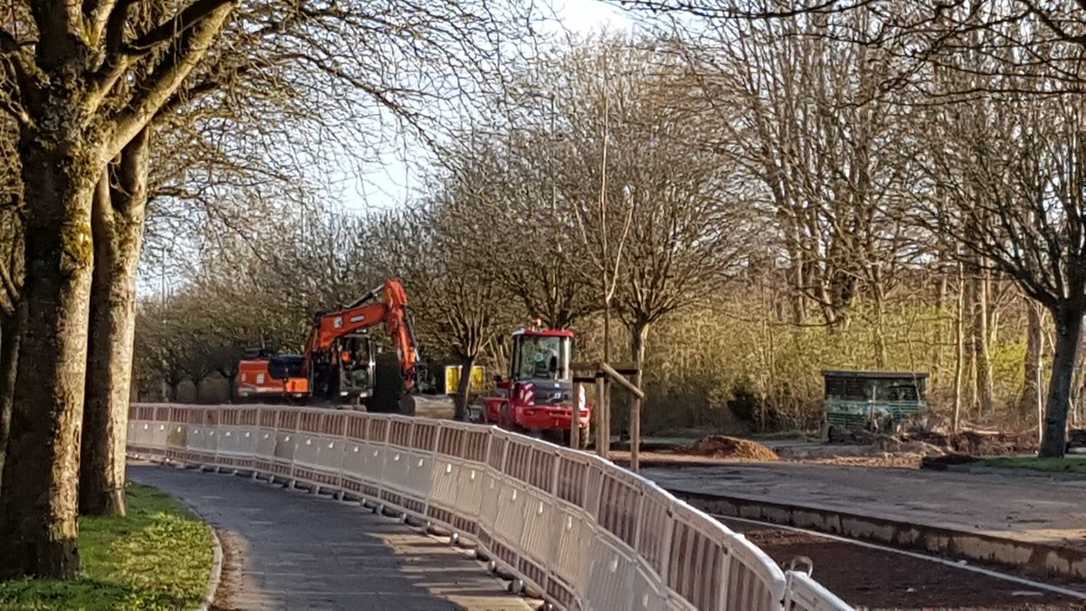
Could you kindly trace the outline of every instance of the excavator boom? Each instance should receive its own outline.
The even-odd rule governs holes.
[[[418,390],[419,355],[406,295],[402,282],[395,278],[391,278],[341,310],[319,313],[315,316],[303,356],[285,355],[244,360],[239,364],[238,396],[245,399],[260,397],[302,400],[312,396],[338,401],[351,396],[360,401],[370,397],[374,389],[375,368],[371,340],[359,332],[383,323],[395,346],[405,391],[410,394]],[[289,361],[292,367],[281,366]]]
[[[329,349],[337,339],[367,328],[383,323],[396,348],[405,387],[408,392],[413,391],[417,383],[417,372],[418,360],[417,343],[407,306],[406,292],[401,281],[391,277],[380,287],[374,289],[342,310],[318,314],[314,322],[314,326],[306,346],[306,359],[311,362],[313,354]],[[374,302],[379,296],[384,298],[379,302]]]

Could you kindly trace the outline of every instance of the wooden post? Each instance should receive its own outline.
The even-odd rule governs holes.
[[[572,388],[572,402],[569,447],[574,450],[579,450],[580,427],[579,425],[580,411],[580,400],[582,389],[581,383],[575,381]]]
[[[607,459],[609,446],[609,433],[607,421],[606,391],[604,378],[602,373],[597,375],[596,380],[596,385],[597,407],[596,412],[597,416],[596,447],[598,455],[602,458]]]
[[[641,399],[636,396],[632,396],[630,411],[630,469],[636,473],[639,469],[640,424]]]

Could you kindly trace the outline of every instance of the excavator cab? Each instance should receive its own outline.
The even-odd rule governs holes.
[[[364,402],[373,395],[376,365],[374,342],[366,332],[348,335],[339,339],[333,349],[340,354],[339,381],[339,396],[348,398],[354,402]]]
[[[316,397],[335,403],[365,403],[373,394],[376,364],[374,343],[367,330],[336,337],[327,349],[313,352],[311,356],[311,373]]]

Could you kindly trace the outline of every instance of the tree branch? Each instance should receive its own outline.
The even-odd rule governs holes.
[[[189,13],[194,6],[214,5],[213,9],[208,12],[202,12],[198,22],[186,27],[177,45],[164,57],[156,70],[142,83],[135,88],[136,94],[127,106],[114,121],[107,157],[112,158],[118,154],[174,94],[189,74],[199,63],[221,30],[234,5],[230,0],[200,0],[182,13]]]
[[[90,0],[84,0],[84,15],[89,21],[89,30],[93,40],[98,41],[110,28],[106,25],[111,23],[114,13],[114,8],[118,0],[101,0],[97,2]],[[127,0],[122,0],[122,3],[128,4]]]
[[[0,29],[0,57],[9,65],[12,72],[13,82],[17,87],[3,87],[6,92],[8,99],[5,107],[22,124],[28,124],[30,119],[25,110],[26,106],[34,105],[41,90],[35,68],[27,50],[32,46],[30,43],[20,42],[14,36],[4,29]],[[17,101],[21,101],[23,108],[17,112],[13,112],[10,107],[14,106]]]
[[[234,2],[236,0],[197,0],[191,4],[173,17],[160,24],[142,36],[126,47],[125,52],[129,54],[144,55],[158,45],[175,39],[189,30],[199,26],[201,22]]]
[[[32,14],[39,33],[36,49],[39,64],[43,70],[49,71],[74,56],[74,51],[82,42],[82,28],[83,16],[81,10],[81,3],[68,0],[41,0],[31,3]]]

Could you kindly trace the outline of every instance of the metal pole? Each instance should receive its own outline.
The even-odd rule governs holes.
[[[573,391],[570,430],[570,440],[569,445],[571,449],[578,450],[579,446],[580,428],[579,424],[580,412],[580,401],[583,390],[582,384],[576,381],[573,385]]]
[[[555,94],[551,91],[550,98],[550,138],[551,140],[549,148],[550,158],[550,163],[552,206],[552,212],[557,218],[557,196],[556,173],[555,145],[557,141],[556,134],[556,119]]]
[[[166,321],[166,259],[165,248],[163,247],[160,252],[160,302],[162,310],[162,315],[161,324],[165,327]],[[170,401],[169,388],[165,375],[167,367],[165,357],[161,361],[162,367],[162,374],[160,391],[163,404]]]
[[[604,405],[605,385],[603,374],[598,372],[596,379],[597,409],[596,447],[598,456],[606,460],[608,457],[609,441],[606,429],[606,409]]]
[[[616,281],[609,276],[610,265],[609,260],[606,195],[607,173],[607,156],[609,140],[609,98],[605,92],[604,105],[604,132],[601,165],[600,205],[601,221],[601,256],[603,284],[604,314],[604,332],[603,363],[609,362],[610,346],[610,286]],[[600,434],[602,441],[600,448],[600,456],[606,459],[609,448],[610,434],[610,412],[609,381],[601,379],[598,383],[600,406]]]
[[[640,417],[641,399],[633,394],[630,410],[630,469],[636,473],[639,469],[640,422]]]

